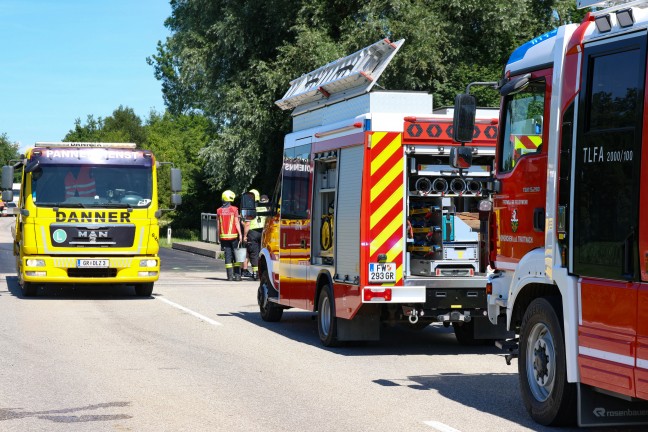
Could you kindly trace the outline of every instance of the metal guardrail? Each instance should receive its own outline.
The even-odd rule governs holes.
[[[216,243],[217,237],[216,225],[216,221],[217,215],[209,213],[201,213],[201,241],[212,243]]]

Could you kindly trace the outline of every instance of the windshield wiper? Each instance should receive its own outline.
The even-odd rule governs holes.
[[[37,203],[37,206],[42,207],[53,207],[54,210],[57,210],[59,208],[86,208],[86,205],[82,203]]]

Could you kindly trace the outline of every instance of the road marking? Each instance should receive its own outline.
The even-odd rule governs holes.
[[[460,432],[460,431],[452,427],[436,421],[426,421],[423,423],[437,430],[443,432]]]
[[[222,324],[207,317],[203,315],[193,311],[183,306],[158,296],[154,297],[176,308],[188,313],[193,316],[212,325],[217,326],[221,326]]]

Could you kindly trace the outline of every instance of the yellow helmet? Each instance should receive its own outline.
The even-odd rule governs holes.
[[[222,201],[225,202],[233,202],[235,198],[235,193],[230,190],[227,190],[222,193]]]
[[[256,189],[252,189],[248,192],[253,194],[255,198],[255,201],[258,202],[260,201],[260,194]]]

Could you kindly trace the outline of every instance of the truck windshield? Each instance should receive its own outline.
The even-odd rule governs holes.
[[[152,199],[152,168],[143,166],[69,165],[58,165],[42,164],[31,173],[31,193],[34,203],[40,207],[76,207],[91,208],[95,207],[140,208],[149,206]]]

